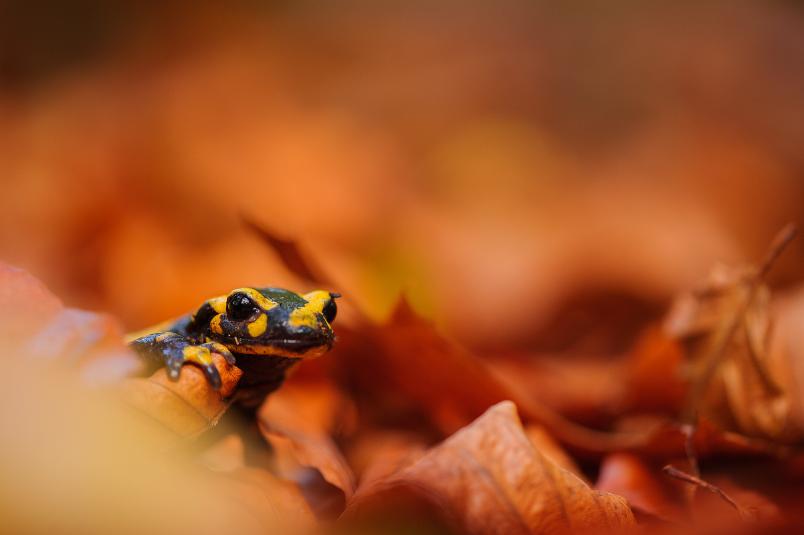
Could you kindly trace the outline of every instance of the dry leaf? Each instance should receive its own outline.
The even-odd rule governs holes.
[[[340,329],[339,334],[341,341],[334,351],[333,359],[341,363],[338,370],[343,382],[359,390],[368,401],[363,414],[377,414],[378,420],[387,419],[389,414],[413,410],[419,412],[447,435],[470,422],[493,404],[511,397],[506,389],[492,375],[480,359],[439,334],[431,323],[423,319],[410,309],[403,298],[386,324],[381,326],[367,326],[359,331]]]
[[[343,495],[335,497],[325,489],[316,489],[314,502],[324,502],[326,506],[317,507],[322,503],[313,503],[315,510],[330,512],[334,509],[339,513],[354,492],[355,484],[353,473],[331,436],[338,422],[352,416],[344,414],[354,410],[339,391],[326,384],[312,385],[287,385],[269,397],[260,409],[258,419],[260,431],[273,448],[279,473],[286,479],[303,483],[310,477],[301,468],[312,468],[319,472],[324,481],[338,490]]]
[[[590,432],[567,420],[544,404],[541,399],[528,394],[529,388],[511,388],[510,378],[479,358],[437,332],[433,324],[419,316],[402,296],[385,325],[374,325],[358,310],[356,327],[339,327],[339,339],[330,361],[341,363],[334,368],[335,375],[352,388],[357,388],[370,401],[364,409],[364,414],[375,412],[385,420],[390,413],[414,410],[422,413],[446,435],[465,425],[491,405],[505,399],[516,399],[529,420],[543,424],[558,438],[586,451],[609,451],[625,443],[629,447],[637,446],[650,437],[615,437],[607,443],[605,434]],[[574,395],[569,396],[563,391],[556,394],[555,399],[581,400],[584,407],[599,406],[601,398],[611,405],[618,403],[623,395],[623,388],[613,375],[621,368],[618,363],[592,363],[583,381],[575,381]],[[287,268],[305,279],[315,271],[295,243],[279,240],[259,227],[249,223],[284,261]],[[601,393],[590,402],[587,396],[590,390]],[[576,372],[557,382],[566,387],[568,377],[578,377]],[[612,378],[600,380],[600,369]],[[550,387],[550,381],[539,384]]]
[[[685,515],[681,501],[681,497],[677,488],[673,488],[668,478],[662,475],[660,468],[651,466],[636,455],[619,453],[607,456],[603,461],[596,486],[600,490],[615,493],[626,498],[633,509],[653,515],[661,519],[677,521],[683,520]]]
[[[295,241],[282,239],[248,217],[243,217],[244,225],[251,230],[267,245],[277,254],[286,268],[304,281],[323,286],[331,286],[331,280],[321,270],[314,266],[313,262],[305,255],[301,251],[298,245]]]
[[[220,391],[213,390],[199,369],[192,366],[184,366],[179,382],[170,381],[162,368],[148,378],[125,379],[141,369],[141,361],[124,345],[121,326],[109,316],[62,307],[60,302],[35,278],[20,270],[0,264],[0,297],[2,304],[3,329],[7,329],[3,341],[16,349],[14,353],[40,365],[54,366],[79,373],[87,384],[122,382],[120,388],[126,400],[180,436],[194,436],[215,424],[228,406],[227,397],[231,395],[242,373],[216,354],[215,359],[224,383]]]
[[[555,464],[559,467],[572,473],[584,480],[586,480],[580,469],[575,462],[569,455],[542,426],[529,425],[525,427],[525,433],[535,449],[539,451],[544,457]]]
[[[538,393],[531,396],[551,409],[572,420],[600,426],[610,421],[622,404],[625,386],[622,377],[624,373],[624,360],[614,356],[602,356],[596,357],[568,354],[558,355],[534,355],[518,359],[497,359],[487,364],[511,391]]]
[[[231,397],[242,374],[240,369],[228,363],[224,357],[213,353],[213,361],[221,376],[222,384],[220,390],[213,389],[202,370],[192,365],[183,366],[178,382],[168,378],[165,368],[161,368],[148,378],[134,378],[124,381],[120,387],[121,394],[126,402],[140,410],[178,436],[188,438],[197,436],[215,425],[229,406]]]
[[[723,428],[738,431],[744,434],[789,443],[799,441],[804,428],[796,424],[791,405],[795,402],[787,361],[782,357],[770,355],[772,317],[770,291],[757,274],[757,270],[749,268],[733,269],[720,266],[712,272],[706,287],[696,292],[682,294],[675,302],[665,322],[665,331],[686,344],[688,358],[682,370],[690,384],[684,412],[687,420],[696,414],[707,416]]]
[[[785,414],[786,418],[775,430],[777,435],[790,442],[799,441],[804,437],[804,343],[801,336],[804,331],[804,288],[800,287],[779,297],[775,301],[772,309],[774,324],[768,343],[767,358],[767,367],[772,378],[785,394],[782,403],[789,406],[789,411]],[[756,420],[765,424],[761,428],[768,428],[766,421],[760,411],[765,407],[750,407],[742,412],[754,416]],[[781,412],[781,407],[772,407],[771,415]]]
[[[649,415],[624,418],[618,422],[618,431],[639,438],[626,446],[610,450],[634,453],[652,459],[665,460],[685,457],[688,438],[689,426],[674,419],[656,418]],[[695,429],[693,444],[696,456],[700,458],[708,458],[718,454],[724,454],[754,457],[771,456],[779,457],[790,455],[788,449],[768,441],[726,430],[704,417],[699,420]]]
[[[386,479],[361,490],[350,507],[350,514],[357,514],[372,496],[396,487],[405,487],[426,495],[437,503],[468,532],[481,534],[545,534],[564,533],[570,530],[623,528],[634,524],[633,516],[624,498],[591,489],[575,475],[557,466],[534,447],[523,431],[512,402],[502,402],[492,407],[477,420],[425,454],[422,458]]]
[[[269,533],[305,533],[316,525],[316,520],[300,489],[292,483],[282,481],[268,471],[255,468],[243,467],[230,473],[222,474],[213,474],[211,483],[222,498],[238,506],[239,511],[233,511],[237,515],[243,517],[246,525],[256,523],[261,528],[256,532]]]
[[[740,507],[740,511],[736,511],[731,505],[722,499],[719,495],[699,490],[696,495],[693,511],[700,525],[718,527],[725,532],[730,531],[729,526],[738,529],[740,523],[746,523],[750,525],[760,521],[765,522],[772,522],[779,519],[780,513],[778,506],[767,497],[742,485],[737,483],[727,476],[720,475],[711,478],[709,482],[729,496]]]
[[[682,372],[685,353],[680,342],[657,326],[650,326],[639,338],[629,355],[629,362],[625,382],[627,391],[625,404],[628,411],[647,411],[673,415],[679,414],[682,409],[686,392],[686,383],[683,379]]]
[[[426,452],[426,443],[422,437],[410,432],[380,430],[366,432],[352,442],[347,454],[349,463],[354,469],[359,478],[361,487],[366,487],[377,481],[384,479],[405,466],[411,464]]]
[[[403,299],[386,325],[378,326],[366,325],[358,332],[341,328],[339,345],[335,347],[333,359],[339,362],[336,373],[342,383],[356,391],[365,402],[360,408],[362,417],[379,423],[392,417],[403,420],[423,417],[444,434],[449,434],[470,422],[492,405],[506,399],[514,399],[527,422],[541,425],[554,437],[564,444],[586,453],[610,452],[619,449],[631,450],[644,447],[654,439],[658,425],[628,433],[612,433],[590,429],[576,424],[544,404],[539,396],[539,391],[528,387],[527,381],[512,379],[512,374],[498,373],[498,366],[492,365],[438,333],[433,325],[416,314]],[[603,387],[603,392],[621,392],[620,387]]]

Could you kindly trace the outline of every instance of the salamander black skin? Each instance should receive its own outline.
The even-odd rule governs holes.
[[[280,288],[248,288],[235,289],[227,295],[206,300],[195,312],[131,337],[130,346],[151,362],[166,366],[170,379],[177,380],[183,365],[188,362],[202,368],[211,385],[217,389],[221,387],[221,379],[210,354],[218,353],[245,372],[238,385],[236,399],[240,405],[249,408],[256,408],[265,397],[281,385],[288,369],[303,359],[322,355],[332,347],[334,336],[331,324],[337,313],[336,299],[338,294],[319,290],[302,295]]]

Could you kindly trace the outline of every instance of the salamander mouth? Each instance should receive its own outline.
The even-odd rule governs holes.
[[[332,340],[273,339],[269,340],[251,340],[233,337],[227,337],[222,342],[234,353],[254,355],[281,356],[296,358],[311,358],[327,352],[332,346]]]

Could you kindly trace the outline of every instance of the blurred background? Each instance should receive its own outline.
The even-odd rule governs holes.
[[[660,317],[671,295],[700,281],[715,261],[738,262],[759,258],[777,228],[801,217],[804,194],[804,5],[793,1],[636,2],[374,2],[351,0],[334,3],[299,1],[166,2],[40,1],[4,0],[0,10],[0,259],[30,270],[70,305],[111,312],[135,329],[194,308],[202,299],[245,285],[298,285],[272,252],[242,224],[245,216],[286,239],[296,240],[372,317],[385,317],[400,293],[464,344],[481,349],[612,352],[626,348],[644,322]],[[797,242],[773,273],[776,286],[795,283],[804,264],[804,244]]]

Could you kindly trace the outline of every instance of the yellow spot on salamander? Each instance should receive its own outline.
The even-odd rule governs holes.
[[[213,309],[216,313],[221,314],[226,311],[226,296],[219,296],[221,297],[216,297],[209,300],[208,299],[208,303]]]
[[[186,361],[193,362],[204,365],[212,363],[212,358],[208,348],[199,346],[188,346],[183,349],[183,356]]]
[[[224,334],[221,326],[221,315],[216,315],[211,319],[210,324],[210,330],[217,334]]]
[[[258,318],[254,321],[248,324],[247,327],[249,334],[252,338],[258,337],[265,333],[267,329],[267,319],[268,321],[267,314],[261,313]]]
[[[319,318],[318,316],[331,298],[330,292],[318,290],[309,293],[302,296],[308,303],[293,310],[290,314],[288,321],[290,325],[297,327],[306,326],[312,328],[318,327]]]

